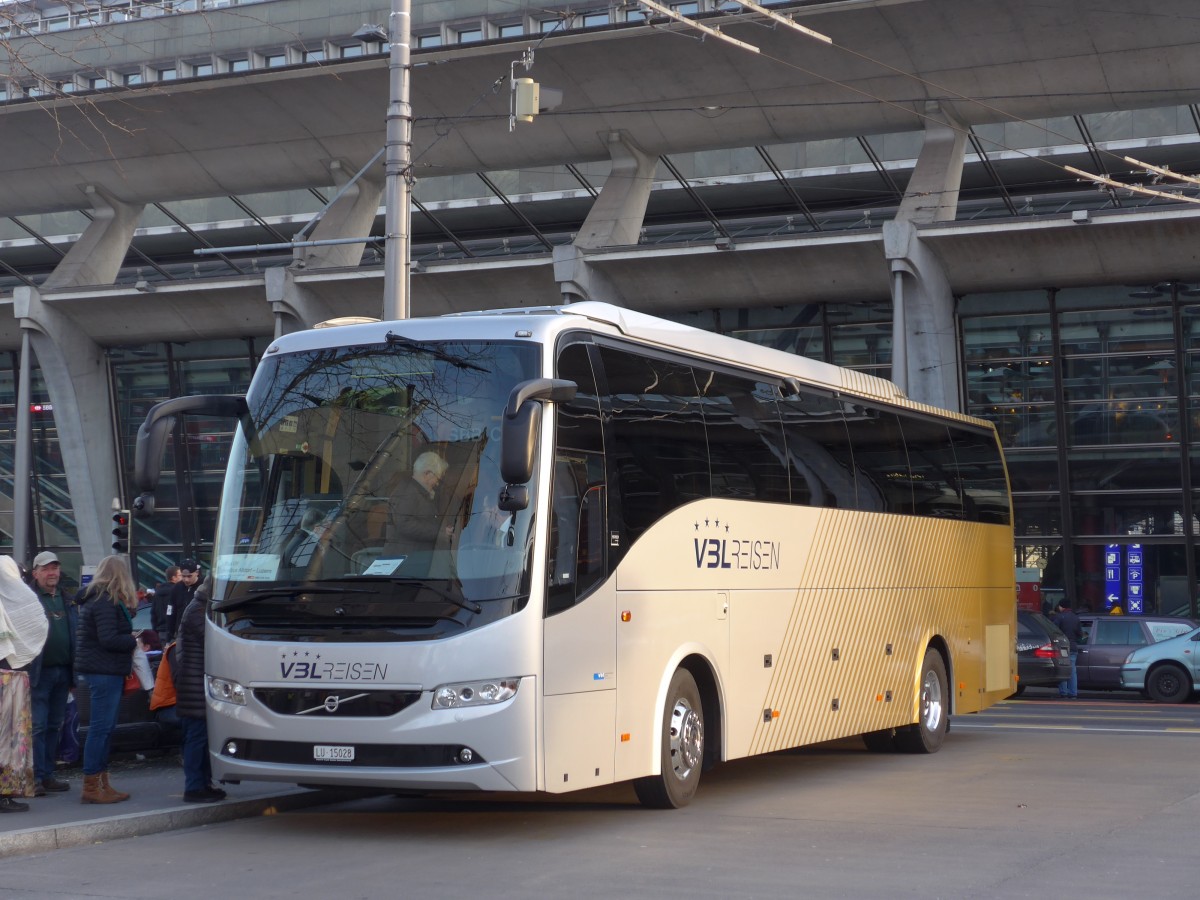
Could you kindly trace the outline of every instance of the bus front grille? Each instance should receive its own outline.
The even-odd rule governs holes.
[[[367,690],[350,688],[312,689],[268,688],[255,688],[253,692],[254,697],[271,711],[281,715],[308,716],[314,718],[337,717],[360,717],[375,718],[393,716],[419,700],[421,693],[417,691]]]

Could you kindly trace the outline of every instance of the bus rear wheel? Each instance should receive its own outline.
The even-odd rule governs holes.
[[[671,680],[664,708],[660,741],[660,774],[636,779],[634,789],[641,803],[650,808],[668,809],[686,806],[691,800],[697,789],[704,757],[704,722],[703,709],[696,683],[691,673],[684,669],[677,669]]]
[[[945,664],[937,649],[928,648],[923,662],[920,680],[919,718],[917,723],[897,730],[895,740],[898,750],[909,753],[933,753],[940,749],[948,729],[948,707],[949,701],[948,682]]]

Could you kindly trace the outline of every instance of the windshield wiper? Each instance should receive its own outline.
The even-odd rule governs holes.
[[[437,348],[422,344],[389,331],[385,336],[385,341],[390,345],[398,345],[407,350],[429,354],[439,360],[464,369],[471,369],[487,374],[488,370],[478,365],[467,361]]]
[[[340,594],[349,593],[372,593],[368,590],[343,587],[329,587],[310,585],[284,585],[279,586],[250,589],[244,595],[225,599],[214,604],[212,609],[219,612],[237,608],[258,600],[276,596],[293,597],[306,593],[316,593],[325,594],[336,593]]]

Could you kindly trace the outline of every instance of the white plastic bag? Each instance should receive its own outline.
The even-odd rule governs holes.
[[[143,690],[150,691],[154,688],[155,681],[145,649],[138,643],[133,652],[133,672],[137,677]]]

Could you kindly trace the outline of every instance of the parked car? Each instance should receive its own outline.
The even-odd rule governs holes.
[[[178,745],[181,741],[180,729],[172,708],[167,714],[151,712],[149,708],[150,691],[138,690],[123,696],[119,704],[118,723],[112,737],[112,749],[127,751],[156,749]],[[81,743],[85,741],[90,721],[90,695],[87,683],[79,679],[74,692],[79,715],[79,738]],[[153,643],[157,646],[157,636],[151,627],[151,608],[149,604],[139,608],[133,619],[133,632],[145,631],[154,637]],[[156,673],[162,654],[161,650],[149,650],[147,654],[152,671]]]
[[[1121,683],[1124,688],[1141,691],[1147,698],[1164,703],[1181,703],[1191,698],[1200,688],[1200,628],[1132,651],[1121,667]]]
[[[1193,630],[1198,624],[1190,619],[1179,617],[1143,615],[1125,615],[1119,616],[1083,613],[1079,616],[1085,638],[1079,645],[1076,665],[1079,688],[1093,690],[1122,690],[1121,669],[1128,655],[1138,649]]]
[[[1016,644],[1018,663],[1018,684],[1015,692],[1018,697],[1028,686],[1055,686],[1070,676],[1069,640],[1058,627],[1043,614],[1027,610],[1018,610]]]

